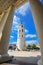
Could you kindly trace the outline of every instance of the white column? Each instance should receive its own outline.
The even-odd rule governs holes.
[[[34,20],[34,21],[36,28],[39,39],[40,46],[41,54],[41,59],[38,63],[38,65],[43,65],[43,5],[38,1],[40,0],[29,0],[31,7]]]
[[[1,31],[2,31],[2,36],[0,41],[0,62],[3,62],[9,60],[9,58],[6,58],[6,55],[8,57],[8,53],[7,52],[8,51],[8,47],[9,47],[10,30],[11,31],[12,23],[13,22],[14,8],[12,5],[6,15],[4,16],[4,18],[2,18],[3,20],[1,21],[3,24],[0,25],[3,25],[3,27],[1,27]],[[1,60],[1,57],[5,57],[3,61],[3,58],[2,58],[2,60]],[[4,24],[4,25],[3,24]]]

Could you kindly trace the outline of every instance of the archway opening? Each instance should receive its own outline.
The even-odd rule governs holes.
[[[25,29],[25,42],[26,42],[26,45],[32,45],[32,44],[36,44],[37,45],[40,43],[38,42],[38,36],[37,36],[36,28],[35,28],[34,20],[33,20],[32,12],[31,12],[30,4],[29,3],[24,4],[23,6],[17,9],[16,11],[14,12],[13,25],[12,25],[12,31],[11,31],[11,35],[10,35],[10,42],[11,44],[17,44],[17,38],[18,38],[18,27],[19,25],[22,21],[23,24]],[[24,51],[20,51],[20,52],[18,52],[16,51],[16,53],[14,53],[15,54],[15,57],[17,55],[17,58],[16,59],[19,58],[19,60],[22,60],[23,61],[24,59],[28,59],[29,58],[29,59],[32,58],[33,59],[34,58],[34,59],[37,59],[38,55],[40,55],[39,53],[36,54],[36,52],[34,52],[34,53],[33,52],[32,53],[29,51],[29,54],[27,54],[27,52],[24,53]],[[19,54],[20,56],[24,54],[24,56],[23,57],[19,57]],[[30,57],[30,55],[33,57]],[[34,63],[34,60],[33,60],[33,63]],[[22,54],[20,55],[20,53]],[[16,53],[18,53],[16,54]],[[33,53],[33,55],[32,54]],[[35,53],[35,55],[34,54]],[[35,57],[35,56],[37,56]],[[27,57],[29,57],[27,58]],[[25,60],[27,62],[27,61]],[[37,61],[39,61],[37,60]],[[22,53],[21,52],[22,52]],[[25,54],[26,54],[26,55]],[[30,54],[30,55],[29,55]],[[29,55],[29,56],[28,56]],[[39,59],[39,58],[38,58]]]
[[[16,10],[15,10],[13,19],[13,23],[10,37],[10,43],[17,43],[18,30],[18,27],[21,22],[23,23],[25,30],[26,43],[28,43],[25,45],[32,44],[33,43],[38,44],[38,39],[37,32],[36,31],[34,22],[31,10],[30,5],[31,4],[27,3],[25,4]]]

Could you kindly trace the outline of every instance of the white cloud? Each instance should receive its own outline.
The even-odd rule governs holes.
[[[13,20],[13,24],[18,24],[18,23],[20,20],[20,18],[15,15],[14,14]]]
[[[25,42],[28,44],[38,44],[39,43],[38,40],[30,40]]]
[[[17,44],[17,42],[13,42],[12,44]]]
[[[20,13],[22,15],[26,15],[26,13],[28,10],[30,6],[30,5],[31,4],[27,3],[25,4],[21,7],[14,11],[17,13]],[[14,15],[13,19],[13,23],[12,30],[18,31],[16,30],[18,30],[18,27],[20,23],[20,18],[18,16]],[[25,32],[28,32],[26,29]]]
[[[28,31],[29,30],[25,29],[25,33],[28,33]]]
[[[41,0],[40,1],[43,5],[43,0]]]
[[[13,21],[12,30],[18,31],[17,30],[20,23],[20,18],[15,15],[14,14]]]
[[[35,38],[36,36],[36,34],[27,34],[26,37],[26,38],[30,37],[28,38]]]
[[[14,12],[19,13],[24,16],[25,16],[28,10],[29,13],[30,5],[31,4],[27,3],[25,4],[19,8]]]
[[[39,0],[41,1],[43,0]]]
[[[14,36],[10,36],[10,38],[14,38]]]

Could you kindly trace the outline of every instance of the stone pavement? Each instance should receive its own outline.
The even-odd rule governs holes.
[[[9,52],[9,55],[14,56],[15,59],[22,62],[30,63],[34,63],[34,64],[38,63],[38,59],[39,60],[41,55],[40,51],[17,51],[11,50],[13,51],[9,50],[8,54]]]
[[[41,51],[19,51],[9,50],[8,52],[10,56],[14,56],[12,60],[1,64],[0,65],[37,65],[38,60],[39,60],[41,55],[40,52]]]
[[[1,65],[38,65],[36,64],[29,63],[23,62],[22,62],[15,60],[10,61],[5,63],[0,64]]]

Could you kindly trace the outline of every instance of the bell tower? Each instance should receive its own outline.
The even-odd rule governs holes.
[[[26,50],[25,38],[25,32],[24,25],[21,23],[18,28],[18,34],[17,45],[17,49],[20,50]]]

